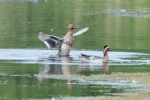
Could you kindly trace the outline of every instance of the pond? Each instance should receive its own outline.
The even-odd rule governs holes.
[[[0,73],[1,77],[0,86],[3,91],[1,91],[1,96],[0,98],[5,99],[45,99],[61,98],[76,97],[99,96],[106,96],[119,95],[119,93],[137,92],[148,92],[150,88],[148,84],[134,77],[134,73],[137,73],[137,76],[141,74],[146,75],[150,70],[149,65],[150,63],[149,58],[150,54],[139,53],[125,52],[109,52],[110,60],[109,66],[103,66],[99,64],[93,64],[81,63],[78,59],[77,55],[83,52],[87,54],[99,55],[102,56],[104,52],[100,51],[79,51],[75,50],[71,51],[71,57],[63,57],[59,58],[54,54],[57,54],[57,50],[48,50],[26,49],[0,49],[1,56],[0,58],[1,62]],[[119,78],[119,75],[127,77],[130,72],[132,78]],[[117,78],[112,78],[115,76]],[[150,81],[147,80],[146,82]]]
[[[77,100],[75,99],[83,100],[88,99],[92,100],[101,99],[107,99],[111,100],[122,99],[131,99],[135,100],[150,99],[150,72],[150,47],[149,43],[150,33],[150,26],[149,22],[150,18],[150,2],[145,0],[144,1],[130,0],[54,0],[0,0],[0,49],[0,99],[7,100],[48,100],[46,99],[55,100]],[[67,26],[71,23],[73,23],[80,28],[73,31],[76,32],[83,28],[88,26],[90,30],[79,36],[75,37],[75,42],[69,57],[56,57],[59,48],[48,50],[44,43],[37,38],[38,31],[42,30],[46,33],[60,37],[63,37],[67,31]],[[81,63],[78,58],[78,54],[82,53],[90,55],[97,55],[103,57],[103,46],[107,44],[113,50],[109,54],[110,61],[108,65],[106,66],[100,64],[86,63]]]

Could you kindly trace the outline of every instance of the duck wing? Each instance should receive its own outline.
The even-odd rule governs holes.
[[[90,56],[91,55],[81,54],[79,55],[84,58],[89,58]]]
[[[89,55],[81,54],[79,55],[78,56],[79,60],[83,63],[88,63],[89,61],[90,56]]]
[[[81,57],[88,58],[93,58],[98,59],[102,59],[102,57],[98,56],[89,55],[81,54],[80,55]]]
[[[89,28],[90,27],[86,27],[73,34],[73,37],[80,35],[87,31]]]
[[[83,63],[96,62],[101,62],[102,58],[102,57],[90,55],[80,54],[78,57],[81,62]]]
[[[43,32],[39,32],[38,34],[38,38],[45,43],[48,48],[50,49],[54,47],[59,46],[62,44],[63,39],[52,35],[49,35]]]
[[[98,56],[92,56],[93,58],[98,59],[102,59],[102,57]]]

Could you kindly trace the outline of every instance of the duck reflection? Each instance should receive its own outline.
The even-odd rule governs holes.
[[[37,79],[38,79],[39,83],[42,83],[44,80],[46,75],[62,75],[60,74],[67,75],[72,75],[73,73],[72,67],[71,64],[68,64],[72,62],[72,58],[70,57],[62,57],[58,59],[54,58],[53,59],[51,58],[48,60],[46,60],[50,63],[61,63],[59,64],[45,64],[43,65],[45,66],[41,67],[40,68]],[[72,84],[72,80],[70,79],[68,79],[67,82],[68,89],[72,89],[73,85]]]
[[[80,64],[78,69],[81,71],[79,72],[84,71],[98,71],[102,70],[103,75],[104,74],[108,74],[109,70],[109,66],[108,63],[103,63],[102,65],[98,65],[89,63],[82,63]]]
[[[42,83],[44,80],[46,75],[55,75],[62,74],[61,70],[61,66],[59,65],[45,64],[40,67],[37,79],[38,79],[39,83]]]
[[[62,64],[61,65],[62,73],[65,75],[72,75],[73,73],[72,67],[71,64],[68,64],[72,62],[72,58],[70,57],[61,57]],[[70,79],[67,80],[68,89],[70,89],[70,91],[73,87],[72,80]]]
[[[108,74],[109,68],[109,67],[108,63],[103,63],[103,72],[104,74]]]

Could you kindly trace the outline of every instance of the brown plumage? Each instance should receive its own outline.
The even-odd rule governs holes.
[[[101,63],[102,64],[110,62],[109,61],[108,51],[112,51],[111,50],[108,45],[105,45],[104,48],[103,53],[104,51],[104,56],[102,57],[90,55],[80,54],[78,57],[81,62],[86,63]]]
[[[68,31],[66,35],[63,37],[63,41],[61,45],[60,49],[58,53],[59,56],[69,56],[70,51],[72,48],[73,42],[74,44],[73,30],[75,28],[76,28],[74,24],[70,24],[68,27]]]
[[[55,36],[49,35],[41,31],[39,32],[38,37],[40,40],[44,42],[49,49],[50,49],[57,46],[58,45],[60,47],[58,53],[59,56],[69,56],[69,54],[71,50],[74,43],[74,37],[82,34],[88,30],[89,28],[90,27],[86,27],[73,34],[73,29],[78,28],[73,24],[69,24],[67,34],[62,38],[60,38]]]

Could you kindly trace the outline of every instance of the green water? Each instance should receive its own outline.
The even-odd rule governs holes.
[[[62,97],[73,96],[71,97],[92,96],[103,96],[112,95],[106,93],[122,93],[128,90],[132,91],[132,87],[128,86],[113,85],[105,84],[88,83],[88,81],[84,82],[79,80],[79,81],[72,79],[73,80],[44,78],[42,80],[37,78],[37,75],[42,75],[42,70],[44,70],[44,66],[36,64],[14,64],[10,66],[10,64],[6,63],[2,63],[0,69],[0,86],[1,90],[0,95],[1,93],[0,98],[4,100],[4,99],[9,100],[9,99],[13,100],[13,99],[17,100],[24,99],[48,99]],[[132,73],[137,72],[144,72],[144,73],[150,70],[149,66],[142,66],[144,67],[138,66],[123,66],[119,67],[111,66],[109,69],[109,74],[117,73],[119,72],[124,73],[128,72]],[[72,65],[69,70],[71,69],[72,71],[72,75],[84,75],[88,76],[93,75],[103,75],[103,70],[101,69],[97,70],[96,68],[93,72],[93,70],[79,70],[78,66]],[[62,72],[62,66],[60,65],[51,65],[51,64],[47,66],[52,69],[49,71],[49,75],[63,75],[64,72]],[[68,81],[71,81],[69,85]]]
[[[0,99],[12,100],[37,99],[50,99],[60,97],[65,97],[70,96],[75,97],[98,96],[102,96],[113,95],[110,93],[123,93],[127,90],[135,91],[132,87],[128,86],[120,85],[115,86],[111,84],[104,84],[98,83],[98,84],[87,82],[87,83],[81,80],[76,80],[56,79],[46,78],[38,79],[38,74],[43,75],[45,68],[50,68],[49,72],[44,74],[53,75],[62,75],[67,74],[61,69],[65,66],[63,65],[47,61],[41,60],[38,61],[26,60],[26,57],[22,58],[22,56],[26,56],[26,53],[18,50],[18,56],[14,51],[12,52],[10,48],[17,49],[19,48],[25,51],[27,49],[31,49],[44,50],[39,55],[45,54],[43,55],[50,56],[46,53],[47,47],[37,37],[38,31],[42,30],[47,33],[55,36],[62,37],[66,34],[68,24],[73,23],[80,28],[73,31],[75,32],[87,26],[91,27],[87,32],[75,38],[75,42],[73,46],[73,50],[102,50],[103,46],[107,44],[117,54],[121,53],[117,51],[138,52],[150,54],[150,39],[150,1],[146,0],[0,0],[0,49],[3,48],[10,49],[10,54],[6,52],[6,57],[0,56]],[[135,73],[139,72],[144,73],[148,73],[150,70],[149,65],[149,61],[143,64],[139,61],[138,64],[134,63],[130,65],[122,63],[118,63],[118,65],[112,65],[116,60],[115,58],[110,60],[115,61],[110,64],[108,74],[121,73]],[[70,70],[68,75],[83,75],[87,76],[94,75],[103,75],[104,71],[102,67],[97,69],[89,67],[83,68],[83,69],[75,63],[70,66],[66,66],[66,70]],[[149,56],[142,55],[137,57],[130,58],[127,57],[122,60],[142,60],[148,60]],[[38,56],[38,52],[30,52],[31,56],[27,56],[32,58],[32,53]],[[16,59],[14,61],[13,57],[21,57]],[[3,49],[0,51],[5,54],[5,51],[2,52]],[[68,82],[71,82],[70,86]],[[24,54],[20,56],[19,54]]]
[[[114,50],[142,52],[149,52],[150,45],[148,45],[150,36],[149,34],[150,28],[149,20],[150,12],[149,6],[150,2],[146,0],[131,0],[104,0],[71,0],[37,0],[37,2],[33,2],[24,0],[24,1],[10,0],[12,1],[0,1],[0,20],[1,18],[0,25],[0,47],[3,48],[46,48],[41,41],[37,40],[37,34],[39,30],[43,30],[47,33],[61,37],[63,37],[66,33],[68,24],[73,23],[81,29],[82,28],[88,26],[90,27],[89,31],[84,34],[84,35],[76,37],[74,46],[72,47],[75,49],[94,49],[102,50],[103,45],[107,44],[111,46]],[[120,14],[124,14],[124,16],[119,16]],[[115,10],[122,10],[120,12]],[[75,33],[78,30],[74,30]]]

